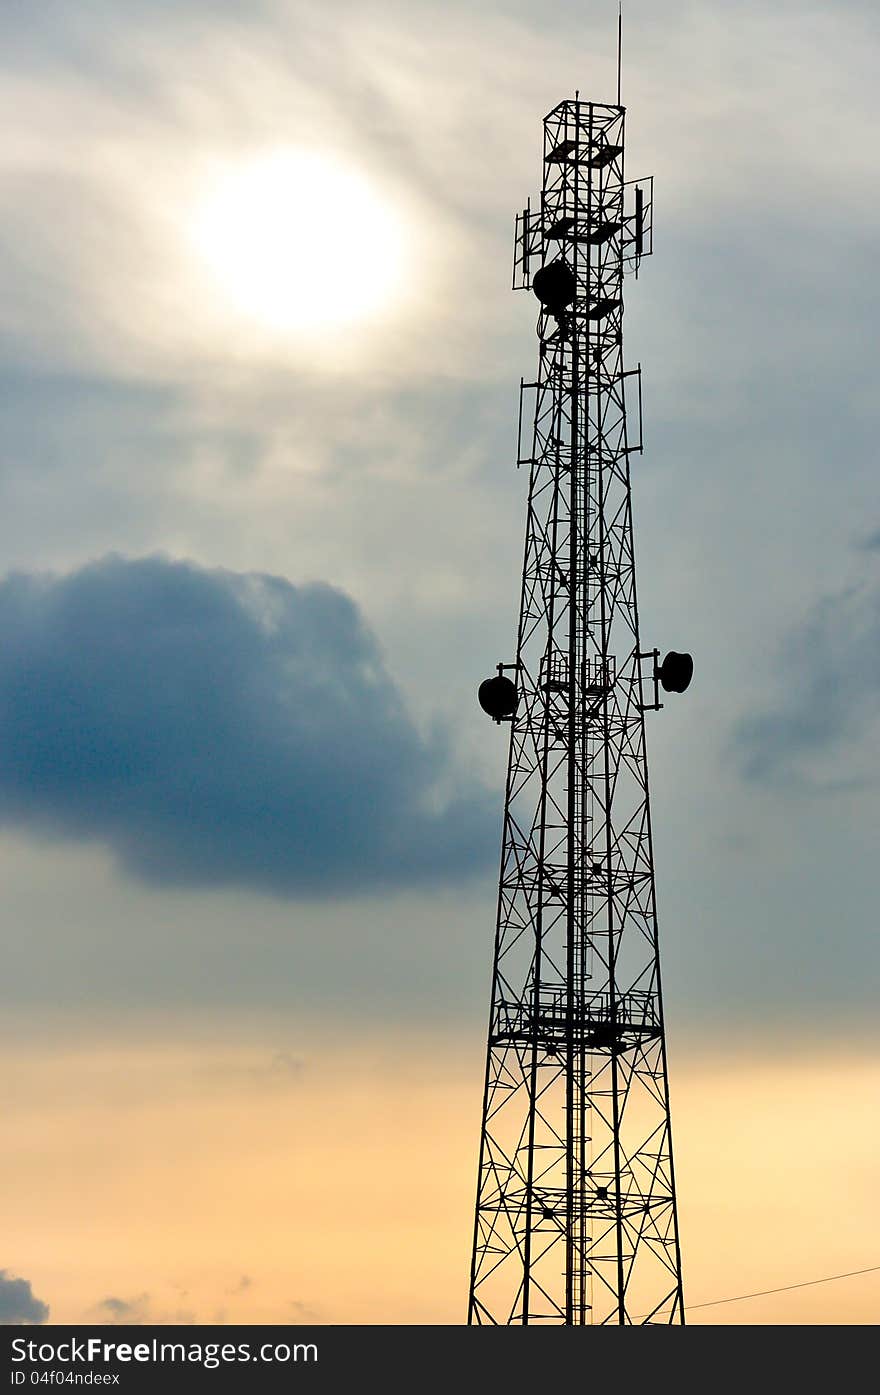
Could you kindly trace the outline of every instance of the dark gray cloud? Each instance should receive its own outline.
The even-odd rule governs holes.
[[[876,778],[877,769],[865,764],[865,750],[860,750],[858,767],[854,770],[845,750],[847,743],[862,737],[876,713],[880,671],[880,584],[866,581],[821,598],[787,640],[780,656],[781,691],[774,705],[738,721],[733,739],[741,771],[749,780],[771,784],[809,782],[825,785]],[[834,752],[841,753],[830,774],[821,762]]]
[[[0,1270],[0,1325],[36,1325],[45,1323],[49,1316],[49,1306],[34,1296],[30,1281],[16,1277],[11,1277],[8,1270]]]
[[[134,561],[111,557],[62,577],[13,574],[0,584],[0,819],[52,835],[104,841],[129,871],[152,883],[186,885],[241,884],[280,894],[343,892],[457,878],[482,868],[495,851],[497,801],[473,783],[458,781],[456,796],[443,796],[453,772],[445,742],[419,734],[383,664],[380,652],[351,599],[324,583],[297,587],[278,577],[211,570],[156,557]]]

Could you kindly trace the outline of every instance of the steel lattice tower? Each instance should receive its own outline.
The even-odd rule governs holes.
[[[627,398],[641,404],[640,370],[623,370],[623,278],[651,250],[653,186],[624,180],[624,108],[574,99],[559,104],[545,119],[541,204],[517,217],[513,288],[532,288],[540,302],[538,379],[521,387],[519,460],[531,470],[516,661],[482,684],[479,700],[491,717],[511,724],[469,1314],[471,1323],[681,1323],[684,1319],[659,964],[644,712],[659,705],[659,690],[684,691],[692,673],[691,657],[640,648],[631,513],[630,456],[642,448],[627,435]],[[535,393],[531,447],[522,446],[523,405]]]

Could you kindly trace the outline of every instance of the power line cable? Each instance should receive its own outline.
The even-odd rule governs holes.
[[[803,1281],[766,1290],[758,1291],[726,1298],[685,1305],[686,1311],[691,1311],[695,1309],[721,1305],[792,1290],[804,1287],[827,1283],[851,1277],[880,1271],[880,1265],[877,1265],[824,1277],[807,1281]]]

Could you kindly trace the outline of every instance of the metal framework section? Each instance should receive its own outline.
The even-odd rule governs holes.
[[[641,448],[627,434],[627,379],[622,356],[623,277],[652,249],[652,182],[624,180],[624,108],[567,99],[545,118],[541,205],[517,218],[514,286],[528,289],[540,268],[562,261],[574,276],[574,293],[565,308],[541,306],[537,381],[521,388],[534,395],[531,440],[519,453],[530,474],[520,618],[514,678],[518,696],[511,727],[469,1310],[473,1324],[667,1324],[684,1322],[659,966],[644,711],[657,705],[655,655],[640,649],[631,516],[630,455]]]

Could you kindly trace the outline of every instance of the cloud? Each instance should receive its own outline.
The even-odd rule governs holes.
[[[9,1276],[8,1270],[0,1270],[0,1325],[37,1325],[47,1322],[49,1315],[49,1306],[34,1296],[29,1280]]]
[[[174,1308],[168,1310],[157,1308],[150,1293],[144,1292],[129,1299],[111,1295],[99,1301],[92,1310],[98,1321],[111,1325],[191,1325],[198,1321],[196,1313],[189,1309]]]
[[[0,819],[53,836],[101,841],[113,850],[127,871],[150,883],[183,886],[242,885],[281,895],[341,892],[445,881],[481,870],[495,851],[497,802],[469,779],[457,779],[445,740],[419,734],[386,670],[377,646],[351,599],[327,584],[292,585],[279,577],[211,570],[158,557],[133,561],[112,556],[64,576],[13,574],[0,583]]]
[[[864,735],[876,713],[876,695],[880,679],[880,584],[873,581],[848,586],[821,598],[794,631],[783,649],[780,665],[782,691],[775,704],[756,714],[740,720],[734,731],[734,745],[742,774],[749,780],[765,784],[810,783],[825,786],[864,782],[867,773],[862,749],[849,749]],[[833,760],[831,771],[826,774],[823,762]]]
[[[110,1296],[100,1301],[95,1307],[110,1321],[117,1323],[139,1322],[144,1321],[149,1311],[149,1294],[143,1294],[133,1299],[127,1300],[114,1296]]]
[[[296,1300],[290,1299],[288,1305],[293,1315],[293,1320],[298,1323],[308,1323],[320,1320],[320,1311],[312,1306],[300,1300]]]
[[[305,1069],[305,1061],[286,1050],[277,1050],[272,1055],[256,1064],[252,1063],[227,1062],[211,1063],[206,1069],[206,1074],[214,1081],[226,1084],[232,1081],[242,1081],[254,1088],[275,1086],[285,1088],[301,1082]],[[243,1276],[241,1283],[242,1288],[247,1286],[247,1276]]]

